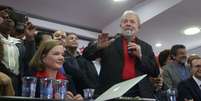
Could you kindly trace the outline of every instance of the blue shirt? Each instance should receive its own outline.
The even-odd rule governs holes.
[[[188,68],[189,67],[184,66],[186,65],[179,64],[175,64],[177,68],[176,67],[177,72],[179,75],[181,79],[181,80],[185,80],[189,78],[190,76],[190,72]]]

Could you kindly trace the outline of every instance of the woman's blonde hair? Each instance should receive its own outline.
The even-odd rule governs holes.
[[[63,45],[57,40],[50,40],[48,41],[42,42],[38,49],[31,60],[29,64],[30,69],[31,68],[36,68],[33,70],[40,71],[45,70],[45,66],[43,62],[42,61],[43,58],[48,54],[50,50],[56,46],[61,45]]]

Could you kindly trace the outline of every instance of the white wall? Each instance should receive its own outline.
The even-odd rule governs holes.
[[[94,32],[90,31],[77,28],[65,25],[55,23],[42,20],[34,18],[29,17],[29,19],[34,25],[44,28],[55,30],[61,30],[67,32],[73,32],[79,35],[94,39],[98,38],[97,37],[97,32]]]
[[[149,20],[155,16],[156,16],[161,13],[182,1],[183,0],[147,0],[139,4],[130,10],[134,10],[139,15],[141,22],[142,23],[143,23]],[[120,28],[120,17],[114,21],[106,26],[103,30],[103,32],[107,32],[112,34],[113,35],[121,31]]]
[[[31,22],[35,25],[39,27],[45,28],[53,30],[61,30],[67,32],[73,32],[77,34],[78,35],[79,35],[89,38],[96,39],[97,37],[97,33],[95,32],[90,31],[77,28],[64,25],[55,23],[42,20],[34,18],[29,17],[30,22]],[[89,41],[80,39],[79,42],[78,50],[79,52],[81,48],[84,48],[88,45]]]
[[[199,47],[188,50],[188,54],[190,55],[191,54],[199,54],[197,55],[201,56],[201,46]]]

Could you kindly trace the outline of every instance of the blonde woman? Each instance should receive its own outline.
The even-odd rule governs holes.
[[[30,62],[30,67],[35,69],[34,73],[32,74],[38,78],[47,78],[45,77],[56,79],[67,80],[65,79],[70,80],[70,78],[61,73],[59,70],[62,66],[64,62],[64,48],[62,44],[58,41],[54,40],[50,40],[50,41],[43,42],[39,47],[34,56]],[[67,99],[76,100],[83,100],[83,97],[79,94],[75,94],[75,95],[70,91],[68,91],[66,97]],[[38,95],[37,93],[36,95]]]

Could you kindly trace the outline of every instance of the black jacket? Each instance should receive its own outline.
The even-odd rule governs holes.
[[[64,65],[63,64],[65,72],[65,73],[71,76],[76,88],[76,90],[78,93],[83,94],[83,89],[88,88],[92,88],[96,89],[96,88],[98,84],[98,75],[96,70],[92,62],[91,62],[80,55],[76,57],[73,56],[67,53],[66,53]]]
[[[97,96],[98,95],[102,93],[107,90],[107,89],[113,85],[122,81],[123,81],[122,76],[122,71],[124,63],[122,41],[122,37],[119,37],[115,39],[115,40],[111,45],[106,48],[102,49],[98,49],[96,43],[92,44],[85,49],[83,55],[85,57],[90,60],[93,60],[99,57],[101,58],[101,69],[99,77],[100,82],[99,80],[100,85],[96,91]],[[140,60],[136,58],[136,69],[137,75],[147,74],[150,76],[156,76],[159,74],[159,70],[156,65],[155,57],[151,46],[145,42],[139,39],[136,39],[136,43],[141,46],[142,54],[142,59]],[[141,93],[140,95],[151,95],[145,92],[144,93],[140,92],[141,91],[148,91],[149,84],[145,82],[149,82],[148,78],[144,78],[139,84],[139,85],[132,89],[131,88],[131,92],[137,92],[138,94]],[[144,96],[147,97],[151,97],[149,96]],[[138,91],[139,89],[141,90],[139,91]]]
[[[179,83],[178,88],[178,101],[184,101],[184,98],[190,99],[194,99],[194,101],[201,101],[201,91],[199,87],[193,78],[192,77],[188,79]]]

